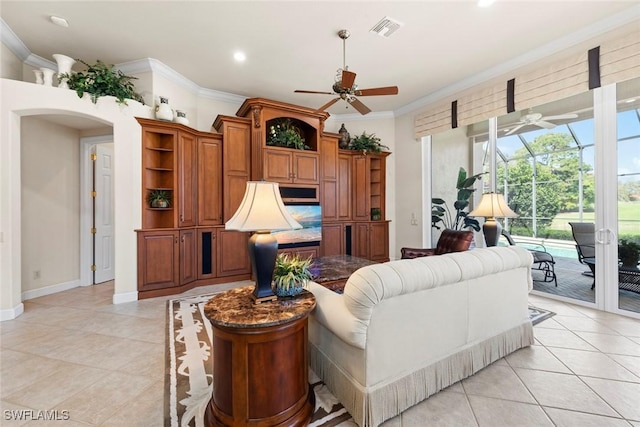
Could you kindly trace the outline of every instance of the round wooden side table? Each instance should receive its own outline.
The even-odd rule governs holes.
[[[304,426],[308,424],[315,408],[315,397],[308,382],[308,344],[307,316],[315,306],[314,295],[306,291],[297,297],[255,304],[250,296],[254,286],[249,286],[230,290],[216,295],[205,304],[205,314],[213,326],[213,393],[205,413],[205,424],[211,426]]]

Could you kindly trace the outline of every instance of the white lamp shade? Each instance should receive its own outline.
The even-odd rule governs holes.
[[[497,218],[513,218],[518,216],[514,211],[510,209],[505,200],[503,195],[498,193],[484,193],[477,207],[467,215],[474,217]]]
[[[249,181],[246,186],[246,190],[242,201],[239,208],[230,220],[226,222],[225,228],[229,230],[248,231],[263,231],[297,229],[303,227],[288,213],[280,196],[279,187],[278,183],[262,181]]]

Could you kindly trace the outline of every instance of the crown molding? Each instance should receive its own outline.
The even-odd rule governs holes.
[[[0,39],[9,49],[15,55],[26,64],[35,68],[48,68],[57,70],[57,66],[56,62],[46,59],[32,53],[22,41],[18,37],[2,18],[0,18]]]
[[[523,55],[514,58],[459,82],[436,91],[431,94],[417,100],[399,108],[394,111],[396,117],[415,112],[430,105],[441,102],[447,98],[506,74],[555,54],[608,32],[640,20],[640,5],[639,5],[597,22],[589,26],[530,51]]]
[[[327,118],[326,122],[345,122],[362,121],[366,121],[386,119],[391,119],[395,118],[394,111],[382,111],[380,112],[371,112],[366,115],[356,114],[352,113],[346,114],[340,114],[332,115]]]

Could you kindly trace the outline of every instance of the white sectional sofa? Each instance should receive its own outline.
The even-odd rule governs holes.
[[[311,281],[308,288],[315,296],[317,305],[309,319],[310,365],[360,426],[376,426],[450,385],[475,373],[493,362],[518,349],[533,344],[533,329],[528,314],[528,294],[532,287],[531,271],[532,257],[528,250],[513,246],[477,249],[466,252],[395,261],[364,267],[353,273],[346,284],[342,295]]]

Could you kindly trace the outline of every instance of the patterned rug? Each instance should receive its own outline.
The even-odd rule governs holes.
[[[204,305],[215,293],[174,299],[167,301],[167,341],[165,387],[165,427],[204,427],[204,412],[212,394],[213,367],[211,341],[212,335],[212,326],[204,314]],[[317,404],[309,427],[334,427],[352,418],[316,375],[310,370],[309,381],[313,387]],[[554,313],[530,306],[529,313],[533,323],[538,323],[554,315]],[[344,425],[356,425],[350,422]]]

